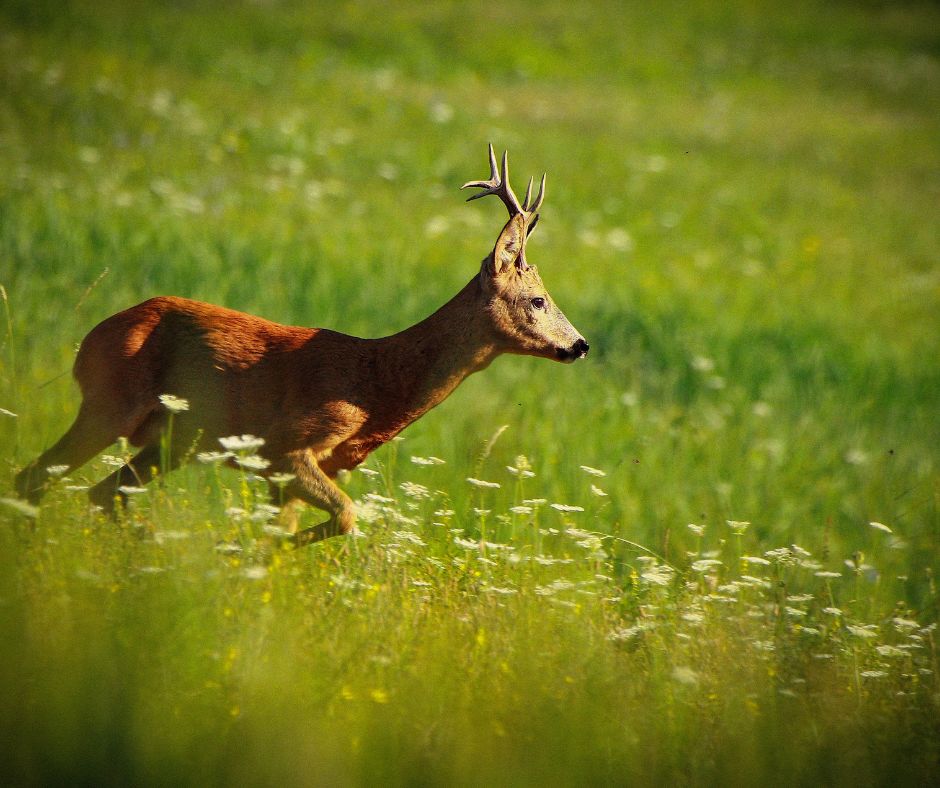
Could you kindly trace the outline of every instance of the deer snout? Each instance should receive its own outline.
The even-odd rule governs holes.
[[[570,348],[557,348],[557,355],[558,359],[565,362],[572,362],[586,356],[590,348],[589,344],[583,337],[579,337]]]

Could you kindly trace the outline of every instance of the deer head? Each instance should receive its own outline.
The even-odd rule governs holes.
[[[547,291],[536,268],[527,263],[525,252],[526,240],[537,224],[541,205],[545,194],[545,175],[542,176],[537,197],[532,201],[533,179],[529,180],[524,201],[520,204],[509,183],[508,154],[504,151],[500,172],[492,145],[489,145],[491,175],[488,180],[467,182],[461,188],[475,187],[484,190],[470,197],[468,201],[493,194],[499,196],[509,212],[509,220],[503,228],[490,255],[483,261],[480,278],[489,319],[506,352],[539,356],[566,362],[572,362],[586,355],[590,346],[563,314]]]

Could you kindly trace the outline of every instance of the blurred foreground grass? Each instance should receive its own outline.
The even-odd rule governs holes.
[[[0,401],[0,494],[17,468],[61,434],[78,404],[68,373],[76,343],[100,318],[160,292],[194,297],[278,319],[376,337],[424,317],[474,275],[503,219],[495,206],[465,205],[457,185],[485,173],[485,143],[510,148],[516,177],[549,170],[548,199],[530,253],[562,307],[593,345],[589,360],[571,368],[531,359],[501,359],[376,456],[346,484],[370,520],[367,539],[272,556],[251,484],[200,465],[140,497],[120,529],[87,511],[79,487],[107,472],[102,460],[63,481],[34,519],[0,507],[0,723],[3,769],[16,782],[389,782],[530,783],[599,781],[917,783],[938,770],[936,647],[940,376],[938,198],[940,194],[940,15],[932,5],[711,3],[485,5],[181,4],[0,3],[0,273],[3,294]],[[243,552],[220,555],[216,541],[237,540]],[[467,476],[500,482],[499,490],[468,485]],[[524,455],[536,477],[512,475]],[[446,464],[410,463],[431,454]]]

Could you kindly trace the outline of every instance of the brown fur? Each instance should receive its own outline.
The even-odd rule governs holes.
[[[170,467],[177,466],[192,449],[217,449],[220,436],[251,434],[265,439],[259,452],[272,463],[264,473],[289,472],[297,477],[284,490],[285,499],[307,502],[330,513],[327,521],[293,535],[297,545],[352,531],[356,520],[352,502],[333,481],[340,470],[354,468],[368,455],[449,395],[466,376],[487,366],[501,353],[528,354],[569,361],[584,355],[588,346],[550,299],[535,268],[524,263],[525,238],[534,222],[525,214],[512,215],[478,273],[453,299],[420,323],[383,339],[363,339],[324,329],[287,326],[233,310],[179,297],[155,297],[106,319],[84,337],[73,370],[83,397],[77,418],[64,437],[16,476],[18,494],[36,503],[47,486],[49,466],[79,467],[122,436],[142,449],[135,458],[91,489],[91,500],[111,512],[122,485],[146,483],[160,464],[160,437],[169,417],[158,396],[169,393],[189,401],[189,411],[174,415]],[[545,299],[540,309],[533,306],[532,298]]]

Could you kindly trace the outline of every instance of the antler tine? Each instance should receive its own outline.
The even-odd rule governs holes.
[[[476,187],[484,190],[468,198],[468,202],[492,194],[499,196],[509,212],[510,217],[524,212],[509,184],[508,163],[508,151],[503,152],[501,173],[497,166],[495,154],[492,144],[489,144],[489,155],[491,171],[490,180],[466,182],[461,188]]]
[[[531,214],[535,214],[541,206],[545,195],[546,177],[544,172],[540,184],[539,191],[534,203],[529,209],[528,204],[528,193],[527,191],[526,210]],[[531,180],[530,182],[530,188],[531,186]]]
[[[475,181],[471,181],[464,184],[459,188],[464,189],[471,187],[481,188],[485,191],[473,195],[466,200],[471,201],[491,194],[493,189],[498,187],[500,181],[499,176],[499,171],[494,150],[492,144],[489,144],[488,150],[491,173],[490,180]]]
[[[527,185],[526,191],[525,198],[522,205],[523,210],[527,212],[529,211],[529,205],[531,198],[532,189],[533,183],[533,179],[531,176]]]

